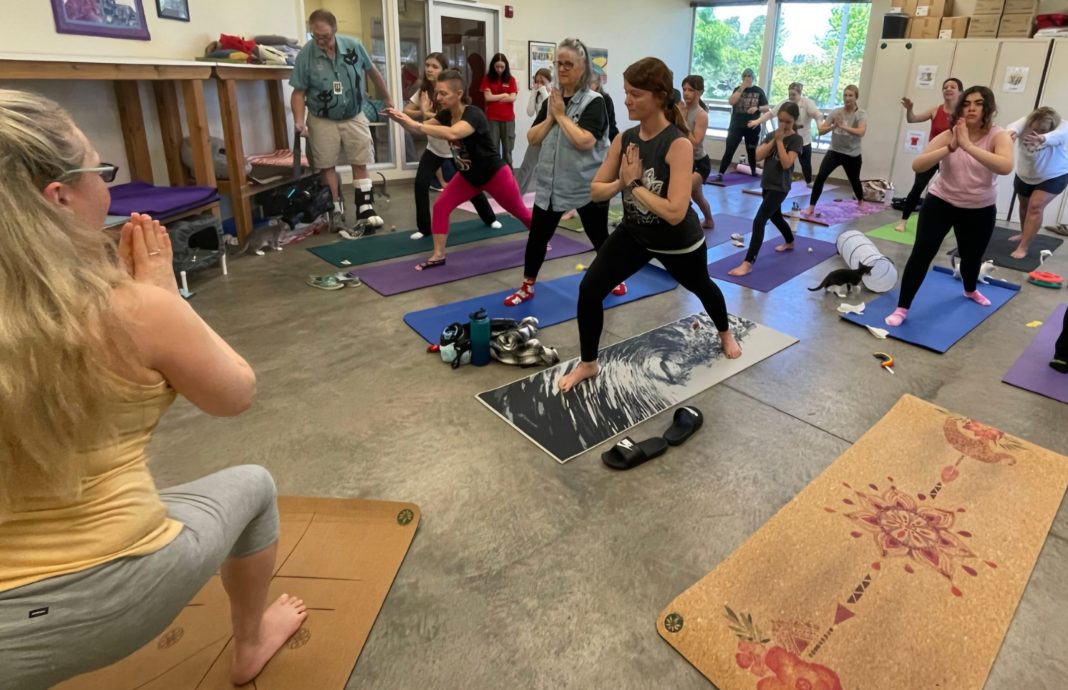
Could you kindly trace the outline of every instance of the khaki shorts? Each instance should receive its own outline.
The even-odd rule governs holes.
[[[338,164],[367,165],[374,163],[374,144],[371,136],[368,119],[361,113],[352,118],[340,121],[317,117],[308,113],[307,118],[310,151],[316,168],[321,169],[331,168]]]

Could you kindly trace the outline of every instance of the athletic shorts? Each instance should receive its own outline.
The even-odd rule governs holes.
[[[334,120],[317,117],[309,113],[307,119],[310,152],[316,168],[321,169],[333,168],[337,164],[360,166],[374,164],[374,144],[366,116],[361,113],[352,118],[344,120]]]
[[[1068,186],[1068,174],[1064,174],[1032,185],[1021,180],[1018,175],[1014,177],[1014,189],[1016,194],[1021,197],[1030,197],[1034,191],[1041,191],[1055,196],[1065,191]]]
[[[710,156],[706,156],[694,160],[694,165],[693,169],[695,173],[699,174],[702,180],[707,179],[712,170],[712,162]]]

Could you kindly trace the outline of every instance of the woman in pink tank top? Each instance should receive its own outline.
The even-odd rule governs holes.
[[[929,141],[933,141],[938,135],[950,128],[950,115],[956,108],[963,86],[959,79],[951,77],[945,80],[942,87],[943,103],[919,114],[913,113],[913,101],[907,97],[901,98],[901,104],[906,110],[906,119],[908,123],[919,123],[931,120]],[[919,203],[920,197],[938,170],[936,165],[928,170],[915,175],[914,184],[906,197],[902,211],[902,218],[894,229],[900,232],[905,232],[907,222]]]
[[[981,261],[993,231],[996,214],[996,177],[1013,171],[1013,144],[1009,134],[992,123],[996,108],[994,94],[986,86],[973,86],[965,90],[953,114],[952,127],[932,140],[921,155],[913,161],[913,170],[919,173],[941,164],[941,171],[931,188],[919,216],[916,240],[904,271],[897,309],[884,320],[892,328],[901,325],[945,237],[952,227],[958,244],[961,277],[964,285],[964,296],[983,306],[991,304],[977,289]]]

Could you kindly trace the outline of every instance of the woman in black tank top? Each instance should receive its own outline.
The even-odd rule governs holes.
[[[673,98],[673,74],[662,61],[651,57],[637,61],[624,71],[625,103],[630,119],[641,122],[615,139],[591,186],[593,201],[606,201],[622,191],[625,219],[600,248],[580,286],[577,315],[580,334],[581,362],[558,381],[560,392],[566,392],[585,379],[598,375],[597,351],[603,324],[603,301],[612,289],[656,257],[681,285],[697,295],[719,332],[723,356],[733,359],[742,354],[730,326],[723,294],[708,276],[706,243],[700,223],[690,204],[693,147],[687,137],[685,121]]]

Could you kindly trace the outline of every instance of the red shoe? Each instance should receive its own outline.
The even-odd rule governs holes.
[[[534,292],[525,285],[504,300],[504,305],[510,307],[519,305],[534,298]]]
[[[618,296],[623,296],[627,294],[627,288],[625,283],[621,283],[611,291],[613,295]]]

